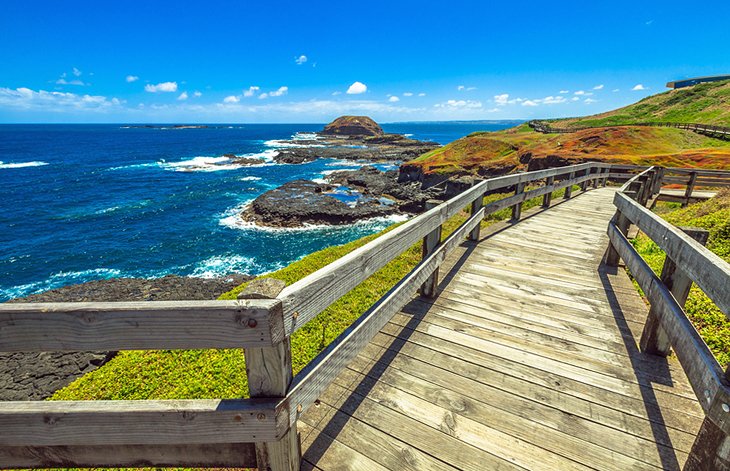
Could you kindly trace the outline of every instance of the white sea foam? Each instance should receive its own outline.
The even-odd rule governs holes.
[[[50,165],[47,162],[39,161],[22,162],[12,163],[7,163],[0,160],[0,169],[12,169],[16,168],[35,167]]]
[[[119,277],[121,274],[120,270],[106,268],[88,269],[87,270],[64,272],[59,272],[51,275],[50,277],[43,281],[20,285],[15,286],[7,289],[0,290],[0,297],[11,299],[58,288],[65,285],[82,283],[98,279],[105,279]]]
[[[112,212],[117,210],[121,208],[121,206],[113,206],[111,207],[100,209],[94,212],[94,214],[99,215]]]
[[[135,164],[122,166],[114,167],[107,169],[110,171],[114,171],[128,169],[146,168],[151,167],[158,167],[162,164],[159,162],[149,162],[151,163]]]
[[[220,225],[233,229],[278,233],[285,232],[331,231],[344,230],[349,230],[355,228],[365,229],[381,227],[384,228],[392,224],[408,220],[410,216],[403,214],[396,214],[388,216],[377,217],[361,220],[351,224],[334,225],[324,224],[305,224],[299,227],[273,227],[257,225],[253,222],[243,220],[240,216],[240,213],[245,210],[248,204],[236,208],[238,209],[234,213],[226,215],[219,220]]]
[[[221,277],[233,273],[242,273],[258,275],[266,271],[256,262],[255,258],[238,255],[222,255],[209,258],[198,263],[193,271],[189,276],[194,277],[211,279]]]
[[[333,162],[327,163],[326,166],[331,167],[356,167],[358,168],[369,163],[366,161],[352,161],[338,160]]]
[[[245,177],[239,178],[239,181],[259,181],[263,179],[260,177],[252,176],[249,176]]]

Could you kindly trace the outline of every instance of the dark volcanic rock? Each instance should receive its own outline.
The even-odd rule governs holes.
[[[341,116],[326,126],[320,134],[329,135],[364,136],[378,136],[384,133],[381,127],[375,121],[368,117],[364,116]]]
[[[281,150],[274,158],[275,163],[291,164],[300,164],[316,160],[318,157],[316,152],[312,152],[312,149],[294,149],[290,150]]]
[[[130,301],[146,301],[215,299],[221,294],[252,278],[245,275],[233,275],[217,279],[206,279],[171,276],[151,280],[124,278],[94,281],[78,285],[73,285],[11,301],[11,303],[34,302]],[[37,352],[29,353],[17,352],[15,353],[0,353],[0,400],[41,400],[51,396],[53,392],[67,385],[77,378],[101,366],[114,356],[116,352]]]
[[[277,227],[297,227],[307,224],[348,224],[363,219],[388,215],[395,212],[395,208],[383,204],[375,200],[370,200],[351,206],[326,193],[334,189],[333,185],[321,184],[306,180],[296,180],[269,191],[259,196],[241,215],[244,220],[251,221],[261,225]]]

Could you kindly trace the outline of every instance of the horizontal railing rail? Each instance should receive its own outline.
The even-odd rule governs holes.
[[[548,122],[536,120],[528,121],[528,125],[537,132],[549,134],[552,133],[570,133],[577,132],[582,130],[609,127],[645,126],[658,127],[670,127],[688,130],[722,139],[730,139],[730,127],[696,123],[653,122],[608,124],[597,126],[570,126],[561,128],[552,126]]]
[[[651,306],[640,342],[642,351],[666,356],[672,348],[684,370],[706,416],[684,469],[691,470],[719,469],[715,460],[727,460],[728,435],[730,431],[730,370],[725,372],[687,316],[684,307],[692,283],[696,284],[730,320],[730,264],[706,248],[707,232],[694,229],[681,229],[673,226],[646,208],[647,201],[657,193],[663,169],[651,167],[630,179],[615,196],[614,201],[617,211],[608,228],[610,243],[605,259],[608,265],[617,266],[621,258],[645,294]],[[632,223],[667,254],[661,277],[657,277],[626,237]]]
[[[466,238],[477,241],[482,218],[499,210],[511,207],[513,220],[519,220],[524,201],[543,196],[543,206],[549,208],[553,191],[565,189],[564,198],[571,197],[573,184],[585,189],[605,184],[611,168],[608,164],[592,162],[577,165],[509,175],[485,180],[451,199],[440,204],[281,291],[276,298],[227,301],[40,303],[0,304],[0,352],[218,348],[244,348],[250,399],[220,400],[68,401],[0,402],[0,468],[79,466],[200,466],[257,467],[274,471],[298,469],[300,460],[296,420],[395,313],[405,305],[419,286],[423,295],[434,296],[438,282],[437,270],[448,254]],[[385,265],[423,239],[424,259],[296,376],[292,376],[290,335]],[[442,225],[469,205],[472,215],[442,243],[440,235]],[[483,205],[484,195],[501,190],[515,194]]]

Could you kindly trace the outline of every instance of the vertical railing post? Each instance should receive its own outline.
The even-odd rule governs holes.
[[[684,199],[682,203],[682,207],[686,207],[688,205],[696,183],[697,177],[697,172],[691,172],[687,187],[685,192]]]
[[[730,470],[730,436],[726,435],[721,428],[710,419],[710,417],[705,417],[684,466],[683,471],[705,471],[709,470],[718,471],[725,471]],[[725,372],[725,380],[730,383],[730,366]],[[728,414],[727,409],[723,408],[723,413]]]
[[[564,196],[563,194],[563,199],[568,199],[571,197],[572,193],[572,183],[565,188]],[[573,180],[575,177],[575,171],[571,171],[568,178],[569,180]]]
[[[602,182],[602,186],[605,187],[607,186],[611,171],[611,167],[609,166],[610,167],[605,167],[604,170],[605,175]]]
[[[585,180],[580,184],[581,190],[582,191],[586,191],[588,186],[589,180]],[[592,169],[590,167],[583,172],[583,176],[588,176],[590,173]]]
[[[292,379],[292,368],[290,338],[286,338],[272,347],[262,348],[246,348],[244,351],[250,398],[285,398]],[[258,470],[270,471],[296,471],[300,470],[301,455],[299,437],[297,431],[296,423],[293,423],[283,437],[274,442],[256,442],[255,446]],[[239,295],[239,299],[258,298],[275,298],[284,287],[284,283],[277,280],[271,280],[266,292],[256,292],[248,288]],[[280,302],[275,308],[277,312],[272,312],[272,316],[281,316],[283,323],[283,309]]]
[[[603,169],[599,168],[591,168],[591,172],[596,174],[597,175],[593,178],[592,185],[593,189],[597,189],[599,186],[599,180],[600,180],[599,176]]]
[[[441,240],[442,230],[442,226],[440,225],[423,238],[422,251],[422,258],[426,258],[435,251]],[[436,296],[438,283],[438,266],[428,279],[421,285],[420,292],[421,296],[432,298]],[[428,200],[425,204],[425,208],[427,211],[441,204],[442,202],[438,200]]]
[[[625,236],[627,236],[630,225],[630,220],[623,215],[619,210],[617,210],[612,220],[616,225],[618,230]],[[618,267],[620,260],[620,256],[610,241],[608,247],[605,257],[605,262],[607,266]]]
[[[543,196],[543,200],[542,207],[545,208],[549,208],[551,204],[552,198],[552,191],[550,191]],[[552,186],[554,183],[555,176],[551,176],[546,178],[546,186]]]
[[[666,169],[663,167],[659,167],[658,166],[654,184],[653,193],[655,195],[659,193],[660,193],[664,178]]]
[[[480,194],[471,204],[471,214],[472,216],[481,210],[483,205],[483,201],[484,195]],[[475,241],[479,241],[480,234],[481,222],[475,226],[475,227],[470,233],[467,240]]]
[[[512,213],[511,222],[517,222],[521,218],[521,214],[523,202],[519,202],[512,207]],[[521,183],[516,184],[515,195],[520,195],[524,193],[525,183]]]
[[[640,340],[640,345],[642,352],[661,356],[668,356],[671,346],[668,338],[663,328],[661,327],[655,306],[651,306]],[[679,305],[683,307],[686,302],[692,283],[688,275],[670,258],[666,257],[661,274],[661,280],[671,292]],[[704,229],[684,227],[679,228],[701,244],[706,245],[710,233]]]

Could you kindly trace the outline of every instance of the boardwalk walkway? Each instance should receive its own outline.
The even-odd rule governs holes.
[[[466,242],[441,269],[441,292],[435,299],[415,298],[391,321],[299,420],[305,469],[412,470],[594,469],[617,470],[642,469],[682,469],[704,415],[677,361],[639,354],[637,343],[648,310],[623,271],[602,267],[599,263],[608,243],[605,229],[615,209],[612,203],[613,189],[605,188],[591,191],[524,218],[519,224],[496,226],[477,243]]]

